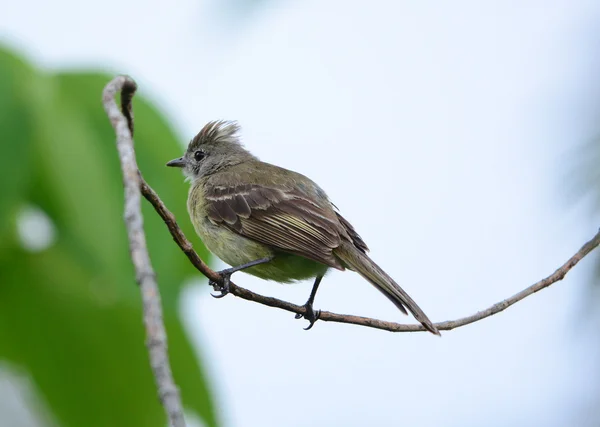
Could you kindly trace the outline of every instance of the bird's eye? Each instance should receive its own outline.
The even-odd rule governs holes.
[[[199,151],[195,151],[194,155],[194,159],[199,162],[200,161],[205,157],[205,152],[201,150],[197,150]]]

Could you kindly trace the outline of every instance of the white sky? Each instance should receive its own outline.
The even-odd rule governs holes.
[[[246,146],[263,159],[301,172],[318,181],[371,247],[373,258],[404,286],[434,321],[468,315],[512,294],[553,271],[593,235],[598,224],[589,222],[584,205],[568,206],[565,192],[572,150],[592,136],[590,125],[597,112],[588,97],[598,93],[595,57],[600,4],[593,1],[541,1],[373,2],[265,1],[267,7],[243,18],[218,13],[217,1],[143,2],[13,1],[0,12],[0,38],[23,50],[38,64],[50,67],[97,67],[131,74],[177,125],[183,140],[191,138],[209,119],[236,119],[241,123]],[[565,426],[581,422],[592,401],[598,365],[583,311],[591,264],[588,259],[564,281],[495,317],[435,338],[428,334],[393,334],[345,325],[318,323],[309,333],[289,314],[229,297],[213,301],[206,287],[193,287],[186,292],[183,308],[188,326],[211,370],[223,420],[226,426],[460,426]],[[408,322],[386,299],[355,274],[335,272],[325,279],[315,307]],[[312,284],[283,287],[241,274],[233,277],[239,285],[303,304]]]

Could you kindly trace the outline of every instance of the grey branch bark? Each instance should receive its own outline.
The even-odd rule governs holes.
[[[105,86],[103,93],[103,102],[105,110],[116,133],[116,143],[122,168],[125,193],[125,212],[124,217],[129,240],[131,257],[135,268],[137,282],[141,291],[143,303],[143,317],[147,338],[146,344],[160,400],[166,412],[171,427],[185,427],[182,405],[178,389],[173,378],[167,351],[167,337],[164,324],[159,290],[148,253],[141,210],[140,178],[133,145],[133,119],[131,105],[131,99],[137,88],[135,83],[130,77],[118,76]],[[121,91],[123,113],[119,109],[114,97]]]

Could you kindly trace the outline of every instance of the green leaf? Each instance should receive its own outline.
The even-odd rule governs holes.
[[[64,283],[83,286],[93,278],[75,263],[67,250],[59,245],[39,254],[32,254],[13,252],[13,257],[0,261],[0,279],[3,285],[0,289],[0,340],[4,345],[0,346],[0,356],[19,366],[26,368],[63,426],[166,426],[163,410],[159,403],[149,365],[141,319],[141,307],[116,301],[99,301],[87,292],[74,293],[64,292]],[[209,394],[195,355],[175,313],[165,316],[171,352],[182,394],[187,407],[200,415],[211,427],[216,424]]]
[[[31,95],[31,87],[35,86],[34,80],[38,78],[34,71],[21,60],[8,52],[0,49],[0,170],[2,174],[2,187],[0,191],[0,248],[8,240],[7,234],[20,205],[28,184],[30,168],[30,147],[32,140],[34,118]]]
[[[48,120],[46,135],[41,150],[40,169],[56,171],[50,182],[43,178],[45,185],[53,184],[53,191],[59,192],[62,205],[59,211],[69,215],[59,223],[68,235],[75,235],[87,241],[87,253],[93,247],[102,263],[96,266],[97,272],[106,271],[106,265],[119,265],[119,272],[132,278],[131,263],[126,255],[127,247],[122,219],[123,193],[120,168],[115,145],[115,135],[99,101],[99,95],[111,76],[100,74],[72,74],[62,73],[54,77],[56,97],[49,106],[53,113],[64,117],[60,120]],[[165,163],[172,158],[181,155],[182,149],[173,132],[156,110],[139,95],[134,100],[134,111],[136,119],[136,154],[140,168],[146,179],[176,216],[186,235],[195,236],[186,209],[187,190],[181,174],[165,167]],[[163,298],[167,310],[175,308],[181,285],[186,277],[197,274],[183,253],[174,245],[166,227],[148,203],[143,202],[143,211],[150,254],[160,281]],[[198,240],[195,248],[203,258],[208,259],[210,255]],[[124,284],[119,284],[116,292],[121,292]],[[46,207],[42,195],[38,200]],[[61,123],[62,129],[56,129],[56,123]],[[65,181],[71,183],[68,187],[64,186]],[[95,227],[100,222],[103,227]]]
[[[139,290],[135,283],[123,218],[123,186],[115,144],[115,136],[101,105],[101,91],[111,76],[90,73],[47,75],[30,70],[31,79],[27,82],[28,96],[0,84],[1,106],[12,114],[11,122],[20,123],[18,130],[3,138],[0,156],[0,179],[9,189],[0,195],[0,219],[13,218],[19,206],[30,204],[41,208],[55,224],[57,239],[50,248],[35,254],[23,251],[16,241],[15,221],[8,221],[8,238],[0,242],[0,358],[28,372],[55,416],[65,426],[165,426],[163,410],[159,404],[145,346]],[[144,203],[143,211],[149,247],[161,290],[173,370],[186,408],[200,416],[209,427],[217,424],[209,390],[199,357],[194,351],[178,317],[177,303],[184,278],[198,274],[172,240],[165,225],[148,204]],[[180,154],[181,149],[172,131],[158,112],[137,96],[135,102],[138,134],[136,151],[145,176],[177,216],[187,235],[193,236],[185,208],[186,191],[181,175],[162,166],[166,161]],[[0,69],[14,63],[23,68],[7,78],[25,79],[27,67],[0,48]],[[5,155],[23,155],[23,163],[3,165]],[[208,259],[207,251],[199,247],[201,255]]]

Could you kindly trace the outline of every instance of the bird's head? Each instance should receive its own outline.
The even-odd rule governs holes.
[[[242,146],[239,135],[239,126],[236,122],[228,121],[211,121],[203,127],[201,131],[192,139],[184,156],[170,161],[166,165],[172,167],[181,167],[185,175],[193,181],[198,178],[212,174],[224,168],[238,164],[256,158]]]

